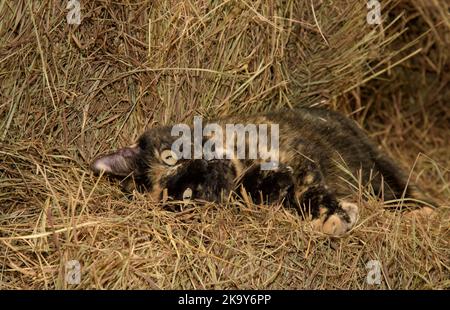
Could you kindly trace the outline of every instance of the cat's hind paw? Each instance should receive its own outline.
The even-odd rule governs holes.
[[[318,231],[330,236],[335,237],[339,237],[344,235],[353,228],[357,221],[359,212],[358,207],[356,204],[344,201],[341,201],[340,208],[336,210],[336,212],[330,215],[322,217],[313,221],[312,223],[314,230]]]

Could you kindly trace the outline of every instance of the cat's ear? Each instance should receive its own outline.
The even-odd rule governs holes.
[[[138,145],[133,145],[133,146],[122,148],[110,154],[99,157],[93,161],[91,165],[91,169],[98,174],[103,173],[115,176],[120,176],[124,177],[129,175],[134,172],[135,172],[141,158],[142,149]]]

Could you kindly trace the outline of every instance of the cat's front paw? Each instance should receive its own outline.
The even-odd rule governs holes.
[[[356,204],[344,201],[340,201],[340,208],[336,210],[336,212],[330,215],[322,217],[313,221],[312,224],[314,229],[327,235],[335,237],[339,237],[345,234],[353,228],[357,221],[359,212]]]

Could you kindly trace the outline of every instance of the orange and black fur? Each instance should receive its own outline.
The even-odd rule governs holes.
[[[172,199],[177,200],[195,199],[219,202],[231,192],[239,194],[244,190],[256,203],[282,203],[287,206],[295,208],[302,214],[311,214],[319,230],[332,235],[342,235],[352,228],[357,219],[358,207],[351,201],[356,183],[362,184],[372,189],[373,194],[387,200],[397,199],[407,197],[418,199],[424,199],[415,186],[409,183],[401,169],[389,158],[380,152],[363,131],[351,120],[336,112],[319,108],[301,108],[294,111],[283,111],[258,115],[229,117],[212,121],[220,125],[231,123],[250,124],[279,124],[279,164],[276,170],[260,170],[261,160],[216,159],[184,159],[164,158],[163,153],[170,149],[172,144],[178,137],[171,136],[171,126],[154,128],[145,132],[135,145],[124,148],[95,160],[92,165],[93,172],[101,172],[124,179],[125,189],[135,184],[137,189],[149,192],[153,199],[162,200]]]

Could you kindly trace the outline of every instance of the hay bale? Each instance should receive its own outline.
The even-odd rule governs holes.
[[[336,96],[373,73],[366,65],[370,61],[383,58],[383,43],[390,40],[383,28],[370,26],[366,22],[367,9],[364,4],[351,1],[327,2],[312,4],[308,1],[286,1],[275,4],[271,1],[261,1],[253,5],[240,1],[211,2],[197,1],[160,1],[139,4],[107,3],[100,1],[83,1],[81,26],[68,25],[65,21],[66,10],[63,3],[49,1],[38,4],[10,3],[3,8],[5,17],[2,37],[3,75],[2,92],[5,98],[15,98],[13,112],[3,108],[2,114],[12,119],[2,131],[2,137],[17,138],[34,136],[26,127],[29,115],[33,116],[33,130],[51,133],[55,124],[63,123],[58,136],[67,145],[72,144],[74,136],[84,134],[78,146],[109,140],[124,131],[111,133],[108,127],[116,127],[135,134],[151,122],[185,121],[197,113],[208,116],[263,110],[314,103]],[[91,137],[92,126],[102,130],[99,137]],[[72,128],[83,130],[74,133]]]
[[[372,288],[365,281],[367,260],[378,259],[384,263],[382,288],[448,288],[448,206],[427,224],[406,221],[397,214],[385,214],[376,202],[368,202],[362,214],[364,220],[348,238],[332,241],[317,236],[293,214],[283,208],[248,205],[237,201],[227,206],[197,206],[179,213],[171,213],[140,195],[130,200],[111,184],[90,174],[87,163],[100,152],[128,143],[147,127],[170,122],[188,121],[195,115],[213,116],[316,104],[324,104],[345,111],[375,129],[382,125],[399,123],[390,105],[370,98],[379,98],[386,85],[374,79],[392,71],[391,65],[415,55],[410,43],[417,35],[405,30],[412,15],[434,30],[420,44],[437,46],[437,58],[428,65],[437,68],[439,82],[445,81],[448,63],[444,49],[448,41],[448,19],[443,3],[414,0],[383,1],[384,23],[379,26],[367,25],[365,3],[348,0],[334,1],[199,1],[160,1],[142,2],[82,1],[82,22],[80,26],[68,25],[66,3],[59,1],[7,1],[0,3],[0,203],[0,261],[2,265],[0,288]],[[82,264],[81,284],[72,286],[65,281],[65,263],[75,259]],[[442,180],[437,195],[448,203],[449,172],[436,164],[431,177]],[[391,136],[387,147],[405,153],[396,138],[402,135],[388,132],[383,137]],[[409,2],[416,4],[401,20],[395,18]],[[442,142],[433,142],[439,161],[444,155]],[[435,130],[432,137],[445,137],[445,133]],[[397,78],[407,81],[407,72]]]

